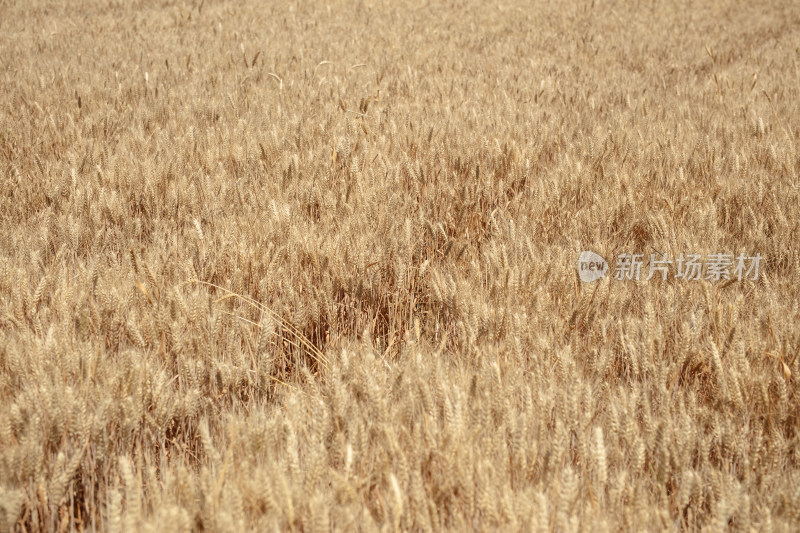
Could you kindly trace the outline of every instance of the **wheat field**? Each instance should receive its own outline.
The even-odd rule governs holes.
[[[0,531],[797,531],[800,527],[800,290],[800,7],[791,1],[583,1],[277,2],[204,0],[185,2],[0,0]],[[762,256],[758,277],[680,279],[675,265],[647,280],[651,257],[718,254]],[[588,249],[609,261],[608,275],[592,284],[581,281],[577,257]],[[641,279],[615,279],[614,257],[643,254]]]

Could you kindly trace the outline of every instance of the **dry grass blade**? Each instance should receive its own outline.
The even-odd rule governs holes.
[[[295,338],[297,343],[296,347],[304,347],[309,353],[314,360],[327,369],[330,363],[322,352],[306,337],[299,330],[296,326],[271,309],[267,306],[256,301],[248,296],[242,295],[223,287],[213,283],[196,279],[186,280],[186,284],[199,284],[215,288],[227,294],[222,298],[236,298],[252,306],[258,310],[267,314],[287,329]],[[254,325],[260,327],[260,325],[254,322],[235,315],[235,317],[245,320]]]

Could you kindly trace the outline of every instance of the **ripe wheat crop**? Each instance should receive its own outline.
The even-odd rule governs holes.
[[[719,531],[800,530],[800,291],[800,10],[794,1],[439,1],[279,2],[203,0],[189,2],[0,0],[0,531]],[[611,260],[619,254],[761,254],[761,276],[743,279],[662,279],[580,281],[576,260],[585,249]]]

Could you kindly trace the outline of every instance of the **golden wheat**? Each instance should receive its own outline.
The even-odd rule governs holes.
[[[0,2],[0,531],[399,531],[797,530],[800,526],[800,336],[798,329],[800,118],[800,10],[791,2],[456,2],[251,2]],[[647,280],[649,259],[722,253],[763,256],[758,279],[678,279],[676,266]],[[575,266],[583,249],[610,259],[624,253],[643,255],[642,279],[581,282]]]

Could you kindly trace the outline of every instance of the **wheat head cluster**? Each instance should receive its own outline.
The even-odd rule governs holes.
[[[89,0],[84,2],[0,0],[0,531],[728,531],[797,531],[800,526],[800,317],[798,283],[800,279],[800,9],[794,1],[540,1],[320,2]],[[602,254],[761,254],[758,279],[702,280],[661,279],[580,281],[575,261],[583,249]]]

